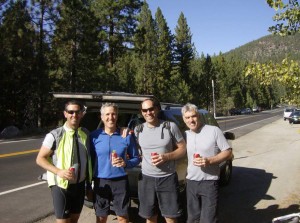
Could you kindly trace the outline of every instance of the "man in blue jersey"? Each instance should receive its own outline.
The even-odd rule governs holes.
[[[94,176],[94,206],[96,214],[97,223],[105,223],[109,214],[110,208],[110,203],[113,201],[114,210],[120,223],[129,223],[128,210],[130,202],[128,178],[125,168],[132,168],[140,163],[139,156],[134,137],[130,134],[122,138],[122,134],[117,126],[118,114],[118,108],[116,104],[112,103],[104,103],[101,108],[101,119],[104,124],[104,128],[96,130],[90,134],[91,144],[91,151],[93,156]]]

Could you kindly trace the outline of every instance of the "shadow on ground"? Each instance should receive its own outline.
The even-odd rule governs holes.
[[[276,178],[272,173],[268,173],[264,170],[260,169],[239,167],[233,167],[233,173],[232,180],[229,185],[220,189],[220,223],[271,223],[273,218],[297,212],[300,212],[299,204],[293,204],[288,207],[283,209],[279,208],[279,205],[272,205],[264,209],[256,209],[255,206],[260,200],[274,200],[274,197],[267,194],[267,192],[271,184],[272,180]]]
[[[279,205],[271,205],[264,209],[256,209],[255,205],[263,200],[274,200],[276,199],[267,193],[273,179],[277,178],[273,174],[261,169],[238,167],[233,167],[233,173],[231,182],[228,186],[220,188],[220,198],[219,223],[271,223],[273,218],[290,214],[300,212],[299,203],[293,204],[286,208],[280,208]],[[138,208],[133,206],[130,210],[130,222],[135,223],[144,223],[145,220],[138,216]],[[166,222],[161,218],[157,222],[162,223]],[[183,223],[183,220],[179,220],[178,223]]]

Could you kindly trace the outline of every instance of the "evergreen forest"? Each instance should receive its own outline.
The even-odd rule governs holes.
[[[0,132],[5,126],[13,125],[23,130],[42,129],[52,127],[59,116],[58,105],[50,92],[68,92],[115,91],[142,94],[153,94],[161,101],[179,103],[191,102],[202,108],[212,111],[214,89],[217,115],[227,115],[230,108],[237,108],[259,106],[263,108],[270,108],[280,103],[299,103],[295,98],[294,85],[286,85],[278,79],[267,76],[269,69],[277,76],[278,68],[294,66],[293,75],[299,76],[299,35],[287,37],[267,36],[225,53],[221,52],[217,55],[205,55],[195,49],[193,42],[194,37],[184,13],[179,14],[175,31],[170,29],[161,9],[151,12],[146,1],[137,0],[5,0],[0,2],[0,74],[1,78],[0,111]],[[280,78],[288,74],[282,72]],[[267,71],[260,67],[267,67]]]

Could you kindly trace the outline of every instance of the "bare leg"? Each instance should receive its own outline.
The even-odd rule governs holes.
[[[128,216],[117,216],[118,222],[119,223],[129,223],[129,221]]]
[[[102,216],[104,217],[100,216],[102,217],[96,216],[96,223],[106,223],[107,221],[108,216],[107,218],[107,216]]]
[[[70,223],[77,223],[79,219],[80,215],[81,214],[71,214],[70,219]]]
[[[167,223],[177,223],[177,219],[175,218],[165,218],[166,222]]]
[[[153,216],[152,217],[147,219],[146,222],[147,223],[157,223],[157,215]]]
[[[67,219],[56,219],[56,223],[71,223],[71,219],[69,218]]]
[[[80,215],[81,214],[70,214],[70,218],[66,219],[56,219],[56,223],[77,223],[79,219]]]

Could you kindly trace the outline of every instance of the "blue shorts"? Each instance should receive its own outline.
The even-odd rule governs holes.
[[[78,184],[69,184],[68,188],[66,189],[61,188],[55,185],[51,187],[51,191],[52,195],[55,214],[56,218],[59,219],[65,219],[70,218],[70,214],[80,214],[81,211],[83,206],[85,193],[85,181],[82,182]]]
[[[128,211],[130,204],[129,189],[128,176],[114,178],[110,179],[106,179],[98,178],[94,180],[94,205],[96,216],[101,217],[109,216],[111,201],[113,205],[113,209],[117,216],[128,216]]]
[[[153,177],[142,175],[138,183],[138,190],[140,206],[139,207],[139,215],[144,218],[148,219],[158,214],[158,208],[159,208],[163,217],[171,218],[175,218],[180,217],[182,212],[180,208],[179,199],[179,188],[177,172],[173,174],[166,177]]]
[[[218,208],[218,181],[212,180],[201,181],[197,181],[187,180],[186,188],[187,198],[187,203],[188,223],[198,222],[209,223],[214,223],[218,222],[218,218],[217,214]]]

